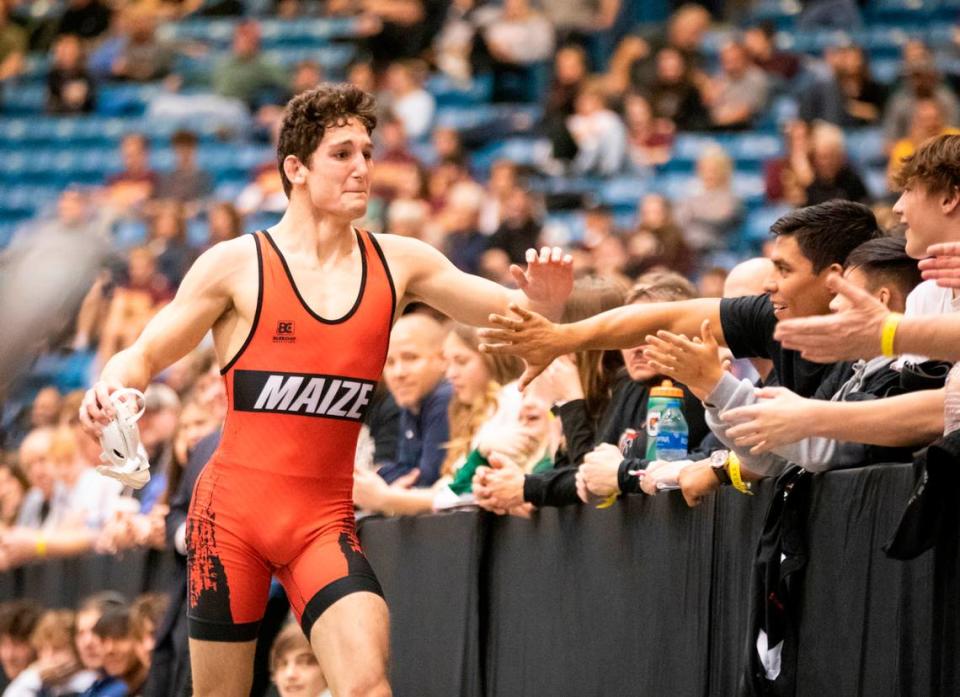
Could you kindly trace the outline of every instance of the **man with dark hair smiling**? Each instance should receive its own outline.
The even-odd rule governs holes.
[[[784,350],[772,335],[778,319],[827,314],[832,295],[824,282],[831,272],[840,272],[848,254],[861,243],[881,235],[873,213],[865,205],[844,201],[832,201],[793,211],[779,219],[770,230],[775,236],[772,257],[775,269],[764,285],[766,294],[728,299],[702,299],[621,307],[574,324],[554,324],[532,312],[517,307],[511,308],[517,317],[495,316],[491,318],[498,328],[481,331],[487,351],[521,355],[529,364],[520,382],[524,387],[557,356],[585,349],[629,348],[646,342],[646,337],[660,330],[697,337],[705,319],[720,330],[718,340],[731,349],[736,357],[771,358],[780,383],[806,396],[816,392],[826,368],[803,360],[796,352]]]
[[[517,317],[493,316],[490,320],[499,327],[483,331],[484,351],[519,354],[529,365],[520,382],[524,387],[558,355],[578,350],[622,347],[642,343],[647,335],[663,330],[688,336],[699,336],[704,320],[720,330],[716,338],[739,358],[755,357],[772,359],[779,384],[801,398],[812,396],[820,386],[829,367],[811,363],[792,350],[785,349],[773,336],[778,320],[828,314],[832,293],[826,282],[831,273],[839,273],[849,253],[860,244],[881,235],[871,210],[859,203],[832,201],[790,212],[770,228],[776,236],[771,257],[776,270],[765,285],[768,295],[718,300],[708,299],[619,308],[575,324],[557,325],[527,310],[512,308]],[[829,403],[834,413],[830,424],[839,430],[825,434],[837,439],[882,446],[901,446],[911,443],[922,444],[931,441],[943,428],[943,391],[926,390],[866,403]],[[728,431],[740,446],[748,446],[757,454],[797,439],[785,429],[773,433],[764,431],[770,421],[794,423],[789,417],[782,417],[784,394],[776,393],[777,397],[751,407],[767,418],[736,425]]]
[[[754,474],[767,476],[779,474],[788,462],[812,471],[877,462],[908,462],[912,456],[913,437],[909,435],[903,448],[879,448],[834,438],[828,434],[814,433],[812,425],[818,422],[823,401],[864,401],[941,385],[943,375],[929,379],[912,371],[900,372],[892,368],[893,359],[881,356],[854,364],[838,363],[831,365],[813,399],[803,399],[785,388],[773,387],[756,391],[749,380],[740,381],[722,370],[715,343],[708,332],[704,332],[703,341],[697,344],[686,338],[667,334],[655,340],[648,351],[652,364],[665,374],[686,384],[703,399],[708,409],[708,421],[715,434],[735,452],[744,469]],[[904,251],[904,238],[885,237],[867,241],[848,255],[844,276],[894,310],[902,310],[907,296],[921,279],[916,266]],[[790,427],[796,438],[770,453],[756,454],[746,447],[736,447],[730,434],[734,429],[719,416],[726,411],[734,418],[749,418],[754,403],[774,394],[786,396],[805,410],[801,419],[790,411]],[[719,485],[720,478],[703,474],[700,478],[686,472],[680,483],[698,491],[692,496],[685,490],[688,500],[696,500]],[[831,309],[842,310],[846,301],[838,296],[831,303]]]

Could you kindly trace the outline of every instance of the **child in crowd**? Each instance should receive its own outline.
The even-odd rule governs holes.
[[[288,624],[277,637],[271,650],[270,666],[274,682],[280,697],[331,697],[323,672],[308,641],[300,627],[295,624]]]

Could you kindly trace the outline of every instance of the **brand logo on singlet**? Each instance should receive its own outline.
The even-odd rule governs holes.
[[[296,341],[295,332],[295,322],[291,321],[284,321],[282,320],[277,322],[276,332],[273,337],[273,342],[278,343],[292,343]]]
[[[331,375],[280,373],[264,371],[236,370],[234,374],[234,408],[238,411],[284,413],[358,421],[362,420],[370,401],[376,382]]]

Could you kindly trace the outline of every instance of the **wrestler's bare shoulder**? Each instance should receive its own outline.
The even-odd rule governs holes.
[[[200,288],[216,289],[220,291],[230,291],[251,286],[256,294],[258,275],[258,255],[254,235],[242,235],[234,239],[217,243],[200,255],[189,272],[200,284]]]
[[[384,233],[378,233],[373,235],[380,245],[395,281],[403,285],[412,278],[445,262],[445,257],[436,249],[425,242],[414,238]]]

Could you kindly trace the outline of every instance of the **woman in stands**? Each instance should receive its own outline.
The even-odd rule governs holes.
[[[512,384],[522,372],[522,363],[509,356],[507,360],[478,352],[479,341],[475,329],[464,325],[455,325],[444,342],[443,355],[447,364],[446,377],[451,384],[454,393],[449,406],[450,439],[438,482],[428,489],[409,489],[388,486],[380,476],[372,472],[359,471],[355,474],[354,501],[361,509],[388,514],[413,514],[429,512],[439,503],[449,500],[448,486],[474,450],[479,447],[488,455],[493,438],[481,439],[481,432],[493,432],[502,437],[502,431],[490,426],[516,421],[521,395]],[[526,440],[520,433],[501,445],[520,452],[525,446]]]

